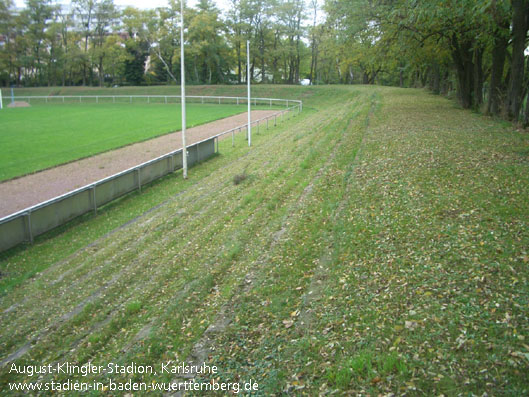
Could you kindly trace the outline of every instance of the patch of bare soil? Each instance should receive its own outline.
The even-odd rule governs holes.
[[[31,106],[28,102],[22,101],[14,101],[8,105],[8,108],[14,108],[25,107],[29,107]]]
[[[181,132],[174,132],[146,141],[130,145],[74,162],[62,165],[33,174],[0,183],[0,217],[3,217],[102,179],[182,147]],[[191,144],[247,123],[247,113],[243,113],[186,130],[186,143]],[[261,110],[252,112],[252,119],[256,120],[277,113],[277,110]]]

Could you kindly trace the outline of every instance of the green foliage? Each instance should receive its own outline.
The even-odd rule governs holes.
[[[124,80],[132,85],[140,85],[144,82],[145,76],[144,72],[145,64],[148,54],[145,42],[138,42],[129,39],[126,43],[126,49],[129,56],[125,59],[124,68]]]
[[[20,17],[15,17],[11,2],[2,0],[2,31],[6,33],[6,45],[0,48],[0,77],[8,84],[14,82],[30,87],[49,84],[78,85],[150,84],[162,82],[179,82],[180,53],[180,4],[173,2],[167,7],[145,10],[128,7],[119,13],[111,0],[73,0],[73,9],[76,16],[59,7],[51,6],[50,0],[32,0],[31,7],[22,12]],[[213,2],[204,0],[193,7],[185,7],[186,36],[185,54],[188,60],[186,70],[189,82],[212,84],[216,83],[243,82],[246,78],[246,40],[251,40],[251,80],[296,83],[308,72],[308,54],[306,45],[302,39],[305,34],[303,1],[276,2],[269,0],[234,0],[225,21]]]
[[[524,1],[494,0],[438,0],[428,1],[406,0],[328,0],[321,4],[314,0],[231,0],[228,9],[223,15],[212,0],[203,0],[184,10],[186,30],[184,47],[188,84],[245,83],[248,65],[253,82],[297,84],[306,77],[313,85],[330,83],[398,85],[402,87],[428,87],[433,93],[456,96],[463,107],[498,115],[505,114],[509,119],[529,125],[529,106],[523,105],[527,92],[525,73],[525,41],[529,25],[525,21],[528,7]],[[45,0],[30,0],[29,7],[16,16],[11,0],[2,0],[0,7],[0,26],[5,42],[0,48],[0,83],[30,86],[55,85],[95,85],[180,83],[180,3],[173,1],[166,7],[144,10],[128,7],[119,13],[111,0],[75,0],[72,5],[77,17]],[[250,41],[250,65],[246,64],[246,41]]]

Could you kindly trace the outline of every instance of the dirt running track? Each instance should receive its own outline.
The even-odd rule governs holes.
[[[181,132],[175,132],[146,141],[133,144],[84,159],[55,167],[15,179],[0,183],[0,218],[94,182],[182,147]],[[188,145],[197,142],[219,133],[247,123],[247,112],[188,129],[186,135]],[[261,110],[252,112],[253,121],[278,112],[277,110]]]

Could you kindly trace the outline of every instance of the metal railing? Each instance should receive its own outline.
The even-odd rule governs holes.
[[[72,191],[27,208],[0,219],[0,252],[6,250],[24,242],[32,243],[35,237],[68,222],[73,219],[89,212],[97,213],[98,208],[122,196],[135,190],[141,191],[142,186],[177,170],[182,168],[182,149],[178,149]],[[234,146],[234,135],[248,129],[248,123],[222,132],[187,147],[188,165],[193,165],[206,159],[218,152],[218,140],[228,134],[232,135],[232,146]],[[256,127],[259,134],[260,126],[266,124],[267,130],[273,119],[273,126],[277,125],[278,120],[282,121],[302,111],[302,101],[288,100],[289,106],[271,115],[252,121],[251,125]]]
[[[26,101],[30,104],[38,101],[51,104],[56,103],[138,103],[140,99],[144,101],[140,103],[161,103],[168,104],[181,102],[181,95],[62,95],[58,96],[50,95],[48,96],[17,96],[13,97],[15,101]],[[245,97],[215,96],[186,96],[186,101],[204,104],[210,103],[221,104],[247,104],[249,100]],[[293,104],[302,106],[302,101],[290,99],[266,98],[251,98],[251,102],[255,105],[267,105],[271,107],[275,105],[289,107]]]

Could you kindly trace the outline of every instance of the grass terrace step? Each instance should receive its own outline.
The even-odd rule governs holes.
[[[255,90],[276,97],[304,98],[304,113],[252,137],[253,148],[248,148],[243,134],[237,136],[234,149],[230,140],[220,141],[220,156],[191,170],[187,182],[176,173],[103,209],[97,217],[91,216],[40,239],[33,246],[8,252],[1,261],[0,358],[15,357],[17,366],[64,362],[126,365],[132,362],[159,368],[162,362],[201,361],[218,367],[221,382],[254,380],[259,386],[258,395],[379,394],[456,395],[462,394],[521,395],[529,393],[529,287],[528,283],[529,145],[527,134],[506,124],[456,108],[452,102],[418,90],[377,87],[342,86],[301,88],[263,86]],[[176,378],[171,373],[89,375],[82,380],[109,382],[168,382]],[[0,393],[9,394],[7,382],[36,380],[25,375],[9,374],[9,366],[2,367]],[[240,87],[202,87],[197,91],[230,95]],[[55,380],[65,381],[72,376],[58,375]],[[236,185],[235,176],[246,175]]]

